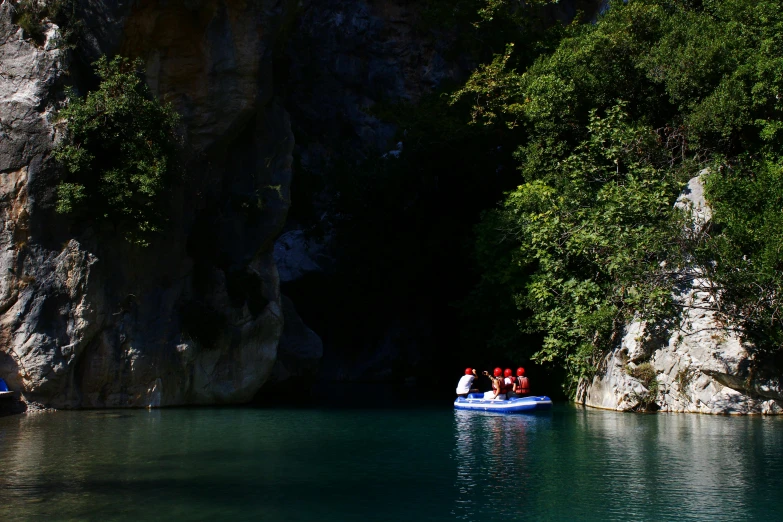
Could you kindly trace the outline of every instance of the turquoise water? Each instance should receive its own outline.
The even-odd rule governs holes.
[[[582,520],[783,520],[783,418],[621,414],[564,405],[547,414],[509,416],[472,412],[454,412],[450,408],[361,410],[197,409],[62,412],[0,418],[0,520],[234,520],[303,521]]]

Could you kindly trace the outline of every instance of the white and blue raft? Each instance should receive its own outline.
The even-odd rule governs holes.
[[[472,393],[465,397],[457,397],[454,403],[454,409],[469,410],[488,411],[502,413],[532,413],[538,411],[550,410],[552,406],[552,400],[546,396],[535,396],[515,397],[507,399],[496,399],[484,398],[484,393]]]

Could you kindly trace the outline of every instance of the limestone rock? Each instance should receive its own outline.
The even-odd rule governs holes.
[[[691,287],[678,290],[675,298],[684,308],[684,321],[680,330],[651,333],[656,325],[647,325],[636,321],[627,326],[620,346],[606,357],[592,381],[583,380],[578,386],[577,401],[590,406],[616,410],[630,410],[638,407],[640,398],[650,392],[628,374],[627,367],[649,360],[657,374],[657,390],[652,398],[660,411],[724,414],[748,414],[752,413],[775,414],[783,412],[783,390],[778,379],[760,379],[750,374],[752,356],[742,344],[736,333],[719,325],[709,307],[710,294],[700,291],[705,282],[694,272]],[[700,176],[690,180],[686,189],[675,205],[689,211],[692,217],[691,228],[685,233],[697,233],[712,216],[706,202]]]
[[[23,38],[23,29],[11,23],[13,7],[9,0],[4,0],[0,6],[0,172],[12,174],[35,161],[36,165],[27,174],[35,174],[39,167],[39,163],[48,152],[52,143],[54,132],[51,120],[55,106],[52,93],[63,73],[63,53],[51,44],[58,36],[58,27],[49,23],[45,28],[46,43],[41,47]]]
[[[84,23],[83,45],[74,52],[84,61],[117,51],[146,59],[150,73],[147,78],[154,93],[180,110],[187,143],[187,182],[173,193],[167,230],[145,250],[126,244],[110,226],[76,222],[54,213],[55,188],[61,177],[50,155],[58,134],[54,115],[66,78],[83,90],[78,73],[68,77],[70,54],[56,49],[57,26],[46,25],[47,40],[39,47],[12,23],[11,4],[6,0],[0,4],[0,283],[0,374],[26,403],[60,407],[137,407],[242,402],[250,400],[271,374],[283,328],[282,302],[271,248],[284,223],[289,206],[293,140],[289,116],[272,92],[272,49],[293,8],[293,3],[268,0],[246,5],[220,1],[149,3],[79,1],[76,9]]]

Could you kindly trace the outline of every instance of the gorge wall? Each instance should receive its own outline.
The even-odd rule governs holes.
[[[76,6],[77,17],[84,23],[76,50],[59,48],[61,29],[45,21],[46,39],[40,46],[12,22],[15,5],[6,0],[0,9],[0,113],[4,124],[0,155],[4,222],[3,234],[0,374],[25,402],[58,407],[106,407],[245,402],[253,397],[272,371],[283,326],[283,309],[272,247],[288,213],[293,143],[289,117],[272,90],[272,51],[295,6],[284,2],[174,2],[161,6],[156,2],[126,3],[79,2]],[[54,213],[54,192],[59,172],[50,155],[59,133],[55,113],[66,83],[83,91],[88,81],[87,67],[98,55],[120,53],[141,57],[147,63],[149,85],[160,98],[172,102],[183,117],[182,129],[185,139],[185,179],[172,198],[167,231],[147,248],[134,248],[105,226],[74,222]]]
[[[445,41],[418,31],[417,5],[402,1],[367,2],[342,0],[325,2],[197,0],[123,2],[76,0],[72,17],[79,22],[76,45],[64,46],[66,28],[42,18],[43,42],[36,41],[15,22],[21,5],[10,0],[0,3],[0,211],[3,215],[0,320],[0,375],[27,405],[64,408],[157,406],[248,402],[268,380],[275,382],[317,371],[324,346],[297,314],[295,304],[282,295],[276,261],[283,263],[283,280],[289,282],[323,268],[308,255],[294,255],[308,241],[296,219],[285,225],[290,205],[295,133],[301,137],[295,153],[304,167],[319,173],[348,149],[351,162],[390,148],[395,128],[367,111],[377,102],[413,102],[445,80],[463,77],[471,64],[444,58]],[[103,54],[143,58],[147,82],[155,96],[172,103],[182,117],[184,179],[172,196],[166,231],[147,248],[131,247],[110,226],[76,221],[55,213],[56,186],[61,174],[51,154],[63,130],[56,116],[68,84],[82,94],[94,86],[90,64]],[[333,186],[313,197],[313,214],[323,214]]]

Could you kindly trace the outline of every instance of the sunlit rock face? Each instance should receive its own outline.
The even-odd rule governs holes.
[[[292,10],[287,2],[265,1],[252,3],[215,1],[108,3],[86,0],[77,6],[85,25],[82,47],[72,54],[55,49],[56,26],[47,25],[48,39],[38,47],[12,21],[12,5],[6,0],[0,6],[0,215],[3,219],[0,290],[0,374],[26,403],[60,407],[132,407],[241,402],[250,400],[268,378],[276,359],[283,321],[279,281],[272,255],[273,243],[284,223],[289,205],[293,140],[288,113],[272,94],[272,49]],[[147,248],[134,247],[121,240],[115,230],[93,224],[73,223],[52,211],[59,172],[50,155],[58,136],[54,113],[66,81],[83,90],[84,63],[106,52],[140,57],[147,63],[149,87],[163,100],[173,103],[182,116],[184,179],[172,198],[167,231]]]
[[[761,378],[752,371],[753,354],[735,332],[722,326],[716,319],[710,305],[710,294],[703,291],[705,282],[694,270],[691,287],[681,289],[675,297],[683,309],[684,319],[680,328],[648,335],[655,328],[637,321],[628,325],[619,347],[605,357],[596,376],[591,381],[583,380],[578,386],[577,401],[589,406],[617,410],[637,410],[648,402],[652,409],[663,411],[723,414],[778,414],[783,412],[783,390],[778,379]],[[697,232],[712,216],[704,196],[701,180],[697,177],[690,180],[687,188],[677,202],[677,206],[690,211],[693,221],[692,226]],[[645,363],[653,365],[657,384],[647,385],[630,375],[634,367]]]

